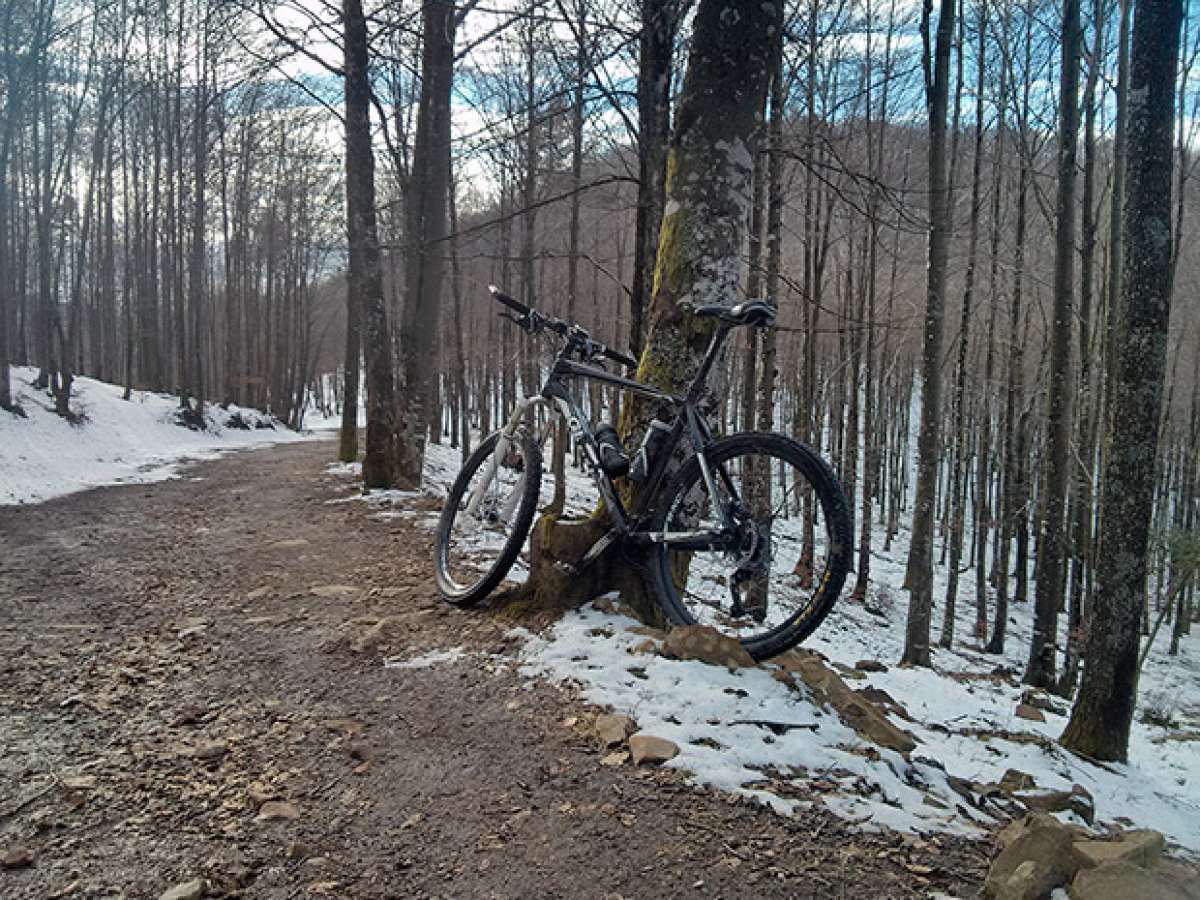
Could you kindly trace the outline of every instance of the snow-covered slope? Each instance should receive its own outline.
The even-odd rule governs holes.
[[[124,388],[85,377],[75,380],[71,408],[81,419],[74,425],[53,413],[53,402],[46,392],[31,387],[37,373],[33,368],[12,368],[13,397],[28,416],[23,418],[0,411],[0,505],[33,503],[102,485],[151,482],[174,477],[181,461],[209,458],[228,450],[307,439],[252,410],[211,406],[206,409],[207,430],[194,431],[177,424],[178,400],[172,396],[134,390],[129,402],[122,399]],[[235,427],[239,421],[251,427]]]

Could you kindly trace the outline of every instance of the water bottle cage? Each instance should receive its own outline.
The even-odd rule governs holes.
[[[629,477],[634,481],[640,483],[648,478],[655,460],[670,432],[670,426],[656,419],[650,422],[641,444],[631,465]]]
[[[609,425],[602,425],[597,430],[595,435],[598,451],[600,468],[611,478],[626,476],[629,471],[630,461],[628,456],[621,445],[615,429]]]

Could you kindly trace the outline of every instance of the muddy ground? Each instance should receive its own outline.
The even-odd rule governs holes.
[[[819,809],[785,819],[743,800],[690,786],[677,771],[600,766],[601,751],[585,728],[590,711],[562,687],[529,684],[511,669],[518,645],[505,634],[513,624],[486,610],[460,611],[441,603],[431,583],[428,534],[401,520],[381,521],[364,503],[329,503],[346,494],[346,480],[325,473],[334,445],[323,442],[270,448],[197,465],[173,482],[92,490],[29,508],[0,507],[0,856],[0,898],[155,897],[180,884],[202,878],[208,897],[563,897],[925,897],[936,891],[972,897],[981,883],[988,847],[967,841],[862,833]],[[478,653],[427,669],[386,668],[382,661],[460,645]]]

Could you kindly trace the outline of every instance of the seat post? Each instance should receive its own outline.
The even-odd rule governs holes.
[[[708,377],[723,344],[733,325],[723,320],[718,320],[717,326],[713,333],[699,368],[686,397],[687,401],[694,404],[700,400],[706,387]]]

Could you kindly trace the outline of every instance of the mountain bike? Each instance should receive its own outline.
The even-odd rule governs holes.
[[[581,572],[612,548],[640,567],[667,620],[674,625],[707,624],[740,641],[754,659],[768,659],[796,645],[818,628],[840,593],[852,559],[852,526],[844,494],[830,466],[812,448],[781,434],[752,431],[716,438],[705,414],[707,379],[729,334],[737,327],[770,327],[776,309],[762,300],[694,307],[692,315],[717,321],[696,375],[683,397],[619,376],[602,367],[605,361],[636,369],[638,361],[593,339],[583,327],[542,314],[491,286],[492,297],[508,309],[500,315],[532,335],[551,335],[562,342],[539,395],[520,401],[502,429],[485,438],[467,460],[450,489],[435,534],[435,574],[444,599],[461,607],[479,602],[503,582],[524,546],[536,512],[542,477],[542,446],[564,419],[598,492],[609,529],[573,567]],[[593,427],[571,388],[584,381],[598,381],[650,401],[657,409],[631,459],[611,425]],[[617,482],[633,482],[632,501],[627,509]]]

